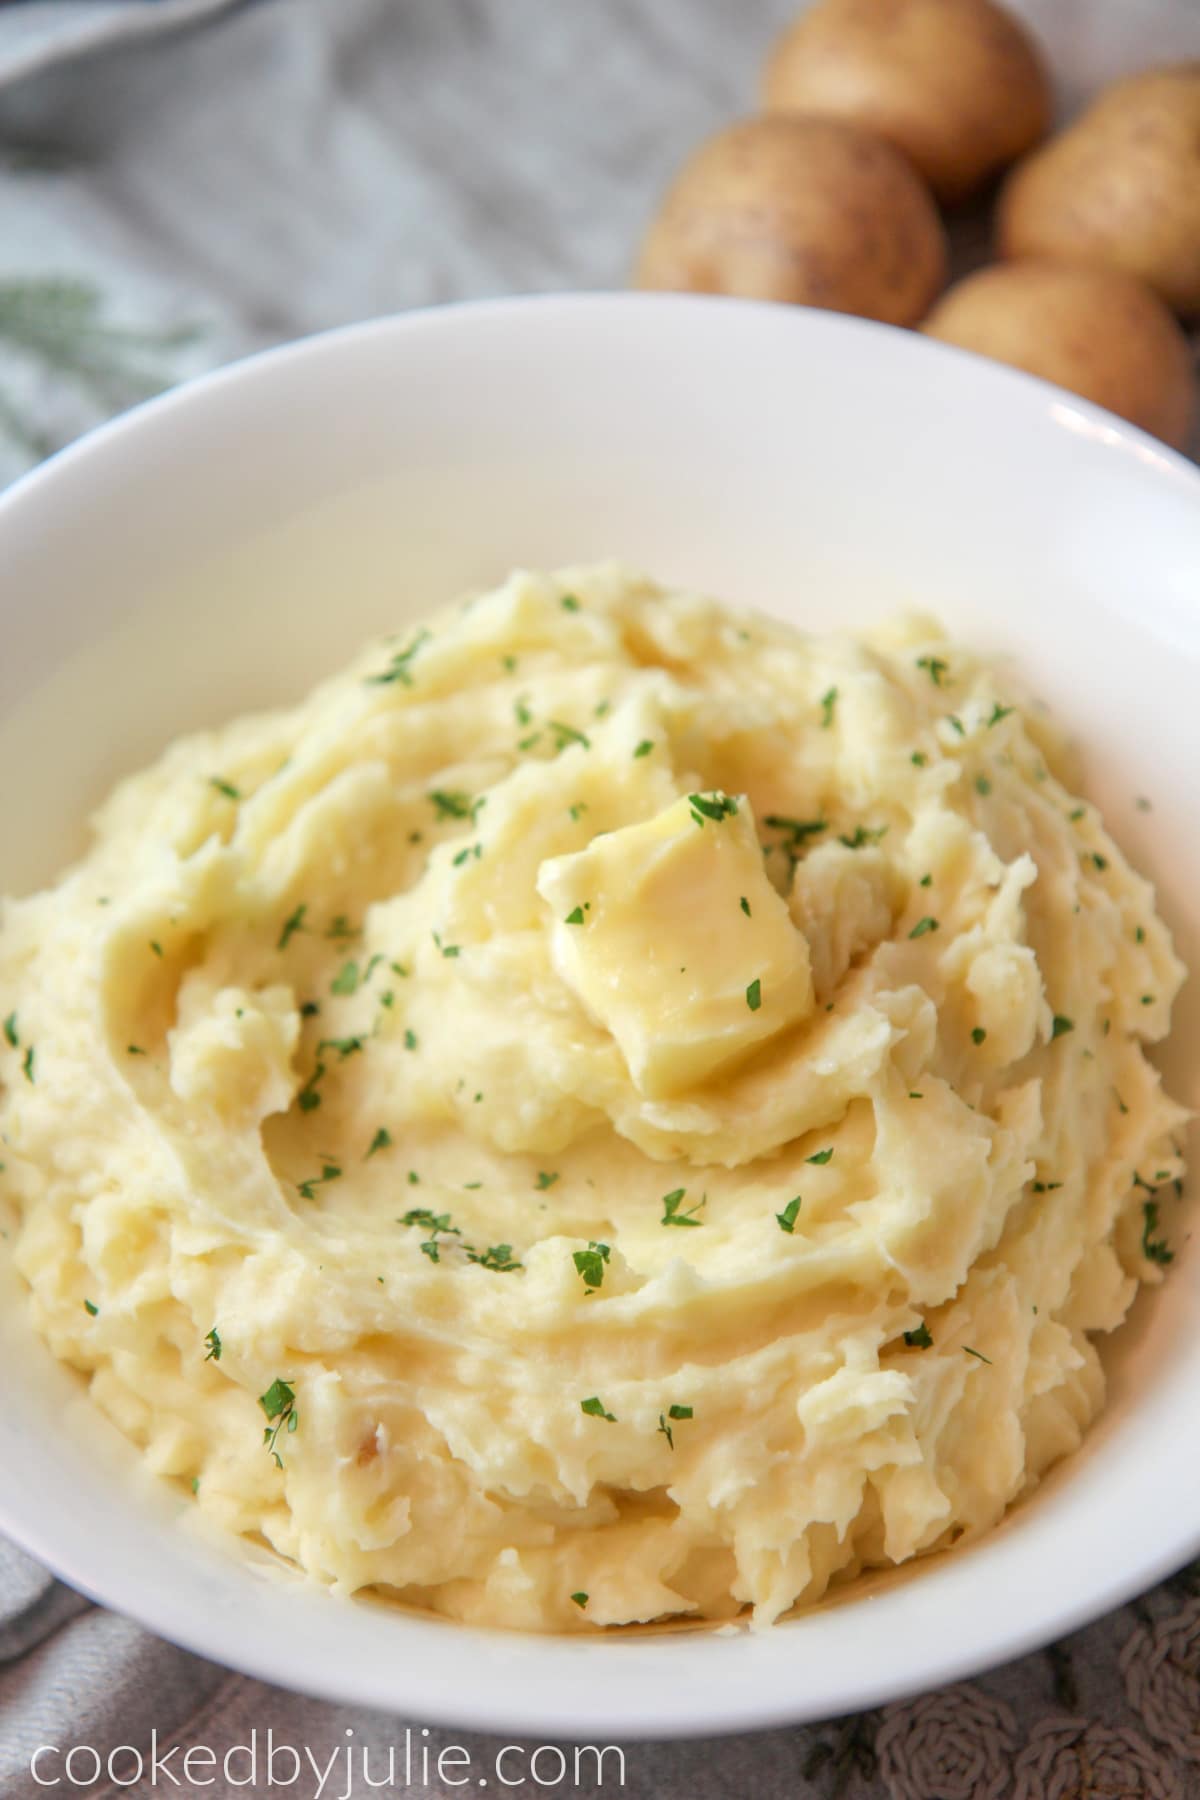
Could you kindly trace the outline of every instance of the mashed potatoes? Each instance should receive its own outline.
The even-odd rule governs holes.
[[[1095,1344],[1169,1259],[1181,1119],[1143,1050],[1164,1035],[1182,974],[1146,884],[1056,774],[1057,752],[1005,683],[925,621],[821,640],[602,568],[554,578],[526,574],[366,653],[299,707],[181,742],[104,805],[90,855],[51,891],[7,904],[0,934],[0,1182],[37,1326],[149,1460],[234,1531],[258,1535],[342,1591],[374,1585],[458,1618],[546,1631],[740,1610],[766,1623],[843,1577],[981,1532],[1079,1440],[1104,1396]]]

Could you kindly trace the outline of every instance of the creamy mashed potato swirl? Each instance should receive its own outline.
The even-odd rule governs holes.
[[[50,891],[7,903],[0,932],[0,1185],[37,1327],[160,1473],[194,1485],[197,1506],[346,1592],[372,1585],[461,1619],[546,1631],[752,1610],[762,1624],[867,1566],[898,1562],[987,1528],[1081,1437],[1104,1395],[1096,1345],[1169,1258],[1182,1110],[1165,1097],[1144,1048],[1164,1035],[1182,972],[1145,883],[1061,778],[1057,748],[1005,680],[922,620],[822,639],[603,567],[511,580],[364,654],[301,705],[186,739],[117,790],[98,815],[91,852]]]

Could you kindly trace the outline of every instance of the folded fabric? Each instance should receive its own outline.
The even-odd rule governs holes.
[[[179,27],[236,4],[236,0],[25,0],[25,4],[10,4],[0,8],[0,85],[33,73],[62,58]]]

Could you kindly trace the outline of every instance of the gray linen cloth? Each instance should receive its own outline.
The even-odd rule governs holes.
[[[652,199],[693,141],[751,106],[764,47],[794,10],[794,0],[278,0],[227,10],[222,0],[0,3],[0,481],[149,389],[269,343],[406,306],[495,293],[621,285]],[[709,1742],[626,1745],[623,1792],[638,1799],[1066,1800],[1068,1796],[1176,1800],[1200,1793],[1200,1564],[1064,1642],[976,1680],[846,1721]],[[305,1700],[212,1666],[87,1603],[0,1542],[0,1800],[30,1800],[44,1792],[29,1764],[39,1744],[114,1746],[209,1747],[218,1764],[203,1786],[128,1781],[129,1755],[96,1783],[78,1763],[82,1793],[204,1792],[218,1800],[268,1788],[228,1751],[272,1732],[326,1769],[350,1729],[377,1782],[410,1722]],[[1017,0],[1051,52],[1066,106],[1125,68],[1200,51],[1198,0]],[[430,1745],[463,1744],[472,1753],[471,1786],[490,1773],[500,1739],[433,1729]],[[618,1788],[611,1759],[601,1779],[561,1780],[556,1791],[595,1796]],[[463,1780],[405,1783],[402,1755],[391,1791],[450,1796]],[[959,259],[970,262],[983,239],[969,223],[960,232]],[[318,1778],[306,1760],[289,1794],[316,1795]],[[543,1792],[555,1786],[556,1760],[545,1756]],[[324,1794],[342,1796],[345,1775],[329,1774]],[[110,33],[110,51],[79,56]]]

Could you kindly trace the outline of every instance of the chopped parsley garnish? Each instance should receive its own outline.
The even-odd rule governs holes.
[[[518,751],[525,753],[532,749],[540,740],[542,735],[541,731],[535,731],[518,740],[517,747]]]
[[[1158,1203],[1150,1199],[1143,1204],[1144,1227],[1142,1237],[1142,1251],[1148,1260],[1161,1266],[1166,1266],[1174,1260],[1174,1252],[1163,1239],[1153,1238],[1152,1233],[1158,1228]]]
[[[1148,1006],[1154,1003],[1155,996],[1150,994],[1145,994],[1140,997],[1140,1003],[1144,1006]]]
[[[578,612],[581,608],[581,602],[574,594],[566,594],[561,597],[560,604],[563,610],[570,612]]]
[[[314,1110],[321,1105],[321,1097],[317,1089],[326,1072],[326,1065],[318,1059],[310,1076],[297,1093],[297,1102],[301,1110],[306,1112]]]
[[[819,1166],[827,1164],[832,1160],[834,1153],[833,1147],[829,1147],[806,1158],[806,1162]]]
[[[910,760],[914,766],[923,768],[927,765],[928,759],[926,754],[918,750],[911,753]]]
[[[210,776],[209,785],[225,797],[233,801],[238,801],[242,798],[240,790],[231,782],[221,776]]]
[[[808,837],[820,834],[828,829],[828,821],[823,818],[803,820],[781,814],[769,814],[764,817],[764,824],[767,828],[785,833],[790,841],[790,848],[797,849]]]
[[[938,687],[943,686],[943,677],[948,670],[949,666],[948,662],[936,656],[924,656],[916,659],[916,667],[926,669],[933,684]]]
[[[886,825],[870,828],[861,824],[856,825],[852,834],[841,834],[838,839],[848,849],[857,849],[880,842],[888,829]]]
[[[946,717],[953,730],[961,737],[965,736],[965,728],[960,718],[955,714],[948,714]]]
[[[991,1359],[972,1347],[964,1344],[962,1347],[965,1353],[987,1364],[991,1365]]]
[[[779,1228],[788,1235],[793,1235],[795,1223],[802,1203],[802,1197],[798,1195],[789,1201],[783,1210],[775,1215]]]
[[[517,699],[514,703],[514,713],[517,723],[523,727],[527,727],[533,722],[533,715],[523,697]]]
[[[281,951],[286,948],[292,936],[305,928],[304,922],[307,911],[307,903],[301,903],[284,923],[276,948]]]
[[[410,1051],[414,1051],[418,1048],[419,1040],[417,1035],[412,1028],[405,1028],[403,1041],[406,1049]]]
[[[919,885],[923,888],[929,888],[932,883],[932,874],[928,872],[920,878]]]
[[[1139,945],[1145,942],[1145,929],[1140,925],[1135,928],[1135,940]]]
[[[359,964],[354,959],[346,962],[331,983],[331,992],[336,995],[345,996],[354,994],[358,988],[360,977]]]
[[[338,1038],[325,1038],[320,1040],[317,1047],[318,1053],[327,1048],[334,1049],[343,1060],[351,1055],[362,1051],[364,1047],[363,1038],[359,1035],[351,1035]]]
[[[1086,815],[1086,809],[1082,804],[1073,809],[1068,815],[1069,822],[1077,822],[1083,819]]]
[[[523,1265],[512,1257],[512,1246],[507,1243],[490,1247],[481,1254],[468,1246],[464,1246],[468,1261],[495,1272],[510,1272],[522,1270]]]
[[[676,1422],[690,1420],[694,1417],[693,1407],[676,1404],[672,1404],[665,1415],[660,1412],[657,1432],[665,1436],[669,1447],[673,1452],[674,1442],[672,1424],[667,1421]]]
[[[417,652],[429,638],[430,634],[422,629],[405,649],[393,654],[389,665],[383,672],[366,678],[368,685],[386,685],[398,683],[408,686],[413,685],[410,665]]]
[[[304,1200],[314,1200],[316,1188],[341,1178],[342,1172],[341,1167],[327,1161],[322,1167],[320,1174],[297,1184],[298,1191]]]
[[[747,1006],[752,1013],[760,1009],[762,1003],[761,978],[756,978],[746,988],[745,995]]]
[[[1063,1015],[1055,1014],[1052,1021],[1051,1042],[1075,1029],[1073,1020]]]
[[[581,802],[573,803],[569,808],[569,815],[573,821],[578,821],[582,814],[587,810],[587,803]]]
[[[31,1084],[35,1084],[35,1045],[29,1044],[22,1062],[22,1071],[27,1081]]]
[[[94,1317],[98,1315],[99,1310],[98,1306],[88,1299],[85,1299],[83,1303],[85,1311],[91,1316]]]
[[[663,1215],[659,1223],[664,1226],[699,1227],[703,1222],[694,1216],[705,1203],[706,1196],[689,1208],[681,1211],[682,1204],[687,1192],[686,1188],[679,1188],[667,1194],[662,1199]]]
[[[992,712],[986,722],[987,729],[991,729],[1014,711],[1012,706],[1004,706],[996,701]]]
[[[589,1239],[587,1250],[573,1252],[574,1265],[588,1290],[596,1290],[602,1286],[605,1266],[610,1259],[610,1245]]]
[[[615,1416],[611,1412],[607,1411],[599,1397],[593,1396],[580,1401],[580,1411],[587,1416],[602,1419],[608,1422],[617,1422]]]
[[[149,947],[152,952],[161,959],[164,954],[161,944],[155,940],[149,941]]]
[[[435,815],[439,820],[450,819],[469,819],[473,817],[471,796],[459,790],[432,790],[426,796],[435,809]]]
[[[327,940],[344,941],[355,938],[361,935],[361,928],[354,926],[346,914],[336,914],[324,934]]]
[[[822,713],[821,728],[828,729],[832,725],[835,707],[838,697],[838,688],[832,685],[822,697],[820,703]]]
[[[990,795],[992,791],[992,785],[989,779],[985,776],[981,774],[976,777],[975,786],[977,793],[984,797]]]
[[[735,814],[738,810],[736,798],[715,790],[712,794],[689,794],[687,797],[692,816],[697,825],[703,827],[705,820],[718,821]]]
[[[126,1046],[128,1056],[145,1056],[147,1053],[143,1047],[132,1043]],[[25,1062],[28,1065],[31,1059],[28,1055]],[[27,1067],[26,1072],[30,1079],[32,1078]]]
[[[1091,860],[1098,871],[1103,872],[1109,867],[1108,862],[1106,858],[1097,853],[1093,853]]]
[[[650,754],[654,747],[654,740],[642,739],[633,752],[634,759],[640,759]]]
[[[459,868],[473,856],[478,861],[482,854],[482,844],[477,842],[458,851],[452,859],[452,865]]]
[[[440,934],[433,930],[432,935],[434,943],[443,957],[448,959],[457,958],[460,954],[461,947],[455,944],[451,945],[444,944]]]
[[[286,1430],[287,1434],[294,1434],[298,1427],[299,1417],[293,1384],[287,1380],[278,1377],[258,1400],[269,1422],[264,1432],[263,1442],[270,1452],[277,1467],[282,1469],[284,1465],[276,1447],[278,1436],[281,1430]]]
[[[939,921],[934,917],[927,915],[920,919],[908,934],[910,939],[917,939],[924,935],[935,932],[939,929]]]
[[[411,1209],[405,1214],[400,1222],[406,1227],[420,1226],[430,1232],[430,1237],[419,1245],[422,1254],[435,1264],[440,1262],[439,1236],[451,1235],[461,1237],[461,1230],[452,1224],[449,1213],[435,1214],[427,1208]],[[414,1172],[409,1172],[410,1183],[414,1180]]]
[[[590,740],[584,733],[565,723],[555,720],[548,720],[548,727],[555,737],[557,750],[561,752],[570,745],[574,744],[586,749],[591,749]]]
[[[987,1034],[986,1029],[981,1027],[976,1027],[972,1029],[971,1038],[974,1045],[979,1046],[985,1041]]]
[[[740,909],[747,917],[751,917],[751,910],[749,902],[746,896],[740,896]]]
[[[559,1172],[538,1171],[535,1186],[538,1191],[546,1191],[559,1180]]]
[[[924,1349],[932,1346],[933,1340],[926,1323],[922,1321],[917,1328],[903,1332],[903,1340],[906,1345],[912,1348]]]
[[[578,905],[565,917],[564,922],[569,925],[581,926],[585,923],[584,912],[582,905]]]
[[[222,1353],[222,1344],[218,1329],[214,1326],[206,1335],[204,1341],[207,1348],[204,1361],[220,1362]]]
[[[1061,1181],[1055,1181],[1047,1182],[1040,1180],[1035,1180],[1032,1184],[1032,1192],[1036,1194],[1041,1194],[1059,1190],[1063,1185]]]
[[[4,1036],[10,1046],[14,1048],[19,1047],[18,1022],[17,1013],[14,1011],[8,1015],[3,1024],[3,1030]]]
[[[509,673],[514,673],[518,665],[518,660],[516,656],[511,654],[504,654],[501,658],[502,667]]]
[[[368,1160],[380,1151],[391,1147],[393,1141],[390,1133],[387,1128],[381,1126],[376,1131],[363,1160]]]
[[[581,1590],[571,1594],[570,1598],[573,1603],[582,1610],[587,1608],[589,1596],[587,1592]]]

